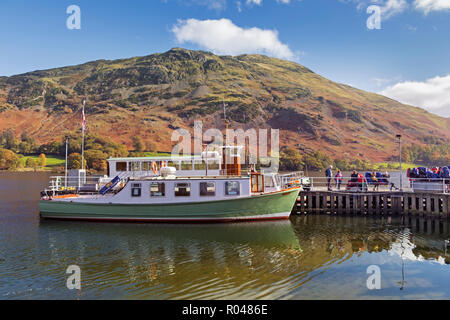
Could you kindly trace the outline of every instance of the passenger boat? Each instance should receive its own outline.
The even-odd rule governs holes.
[[[298,196],[301,187],[294,182],[299,180],[295,173],[285,176],[271,173],[266,174],[252,170],[245,172],[241,170],[240,153],[240,146],[224,146],[221,153],[203,153],[197,156],[173,158],[117,158],[108,160],[108,176],[98,178],[95,184],[87,184],[85,172],[78,170],[72,171],[70,177],[75,177],[76,182],[65,177],[56,177],[53,181],[51,187],[43,191],[39,203],[41,218],[80,220],[137,222],[229,222],[257,220],[288,219]],[[86,190],[87,185],[95,186]]]

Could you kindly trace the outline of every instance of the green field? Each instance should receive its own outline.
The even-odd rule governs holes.
[[[150,152],[144,152],[145,156],[148,157],[167,157],[172,155],[170,153],[166,153]]]
[[[399,163],[397,162],[382,162],[378,163],[373,164],[374,170],[386,170],[388,169],[391,170],[398,170],[399,168]],[[402,163],[402,168],[403,170],[407,170],[409,168],[415,168],[420,166],[420,165],[408,163]]]
[[[65,164],[65,160],[64,157],[55,156],[51,155],[47,155],[49,156],[46,156],[47,161],[46,162],[46,166],[47,168],[51,168],[55,167],[62,166]],[[31,156],[24,156],[22,159],[24,167],[28,158],[32,158],[36,160],[37,162],[38,158],[38,155],[35,155]]]

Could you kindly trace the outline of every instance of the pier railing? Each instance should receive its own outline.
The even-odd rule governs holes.
[[[336,191],[356,191],[360,192],[373,191],[399,191],[400,185],[398,179],[388,177],[380,178],[376,181],[369,180],[365,177],[359,177],[357,178],[349,176],[344,176],[338,179],[335,177],[327,178],[329,177],[309,177],[310,181],[310,186],[307,188],[314,191],[328,190],[328,181],[331,190]],[[403,184],[403,189],[408,186]]]
[[[428,192],[450,193],[450,179],[440,178],[410,178],[410,187],[413,191]]]
[[[328,179],[330,179],[330,186],[333,191],[357,191],[361,192],[370,191],[370,192],[377,191],[383,192],[388,191],[399,191],[401,186],[403,191],[420,192],[450,193],[450,179],[440,178],[424,178],[404,179],[402,185],[400,185],[400,177],[379,178],[375,181],[370,180],[365,177],[359,178],[354,178],[346,176],[341,178],[341,183],[338,184],[335,177],[330,178],[324,177],[309,177],[310,181],[310,185],[307,189],[315,191],[320,191],[327,190],[328,186]],[[350,184],[350,188],[348,188],[349,182]]]

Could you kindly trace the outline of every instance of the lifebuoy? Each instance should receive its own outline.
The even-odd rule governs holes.
[[[157,174],[157,166],[156,162],[152,162],[152,170],[155,175]]]

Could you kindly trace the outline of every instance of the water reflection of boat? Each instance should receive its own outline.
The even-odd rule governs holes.
[[[115,235],[119,238],[129,236],[138,239],[151,241],[157,239],[168,242],[182,242],[196,241],[208,243],[212,242],[234,244],[246,244],[257,245],[263,247],[286,247],[299,249],[299,245],[291,224],[290,220],[269,221],[265,221],[257,223],[251,222],[222,225],[223,224],[188,224],[184,225],[180,224],[175,225],[169,224],[140,224],[136,225],[128,224],[106,224],[92,223],[80,225],[80,222],[72,222],[67,224],[60,221],[42,220],[40,223],[42,233],[50,233],[62,231],[67,232],[73,232],[75,236],[80,234],[80,228],[82,227],[84,232],[101,237],[107,237],[111,235]]]

